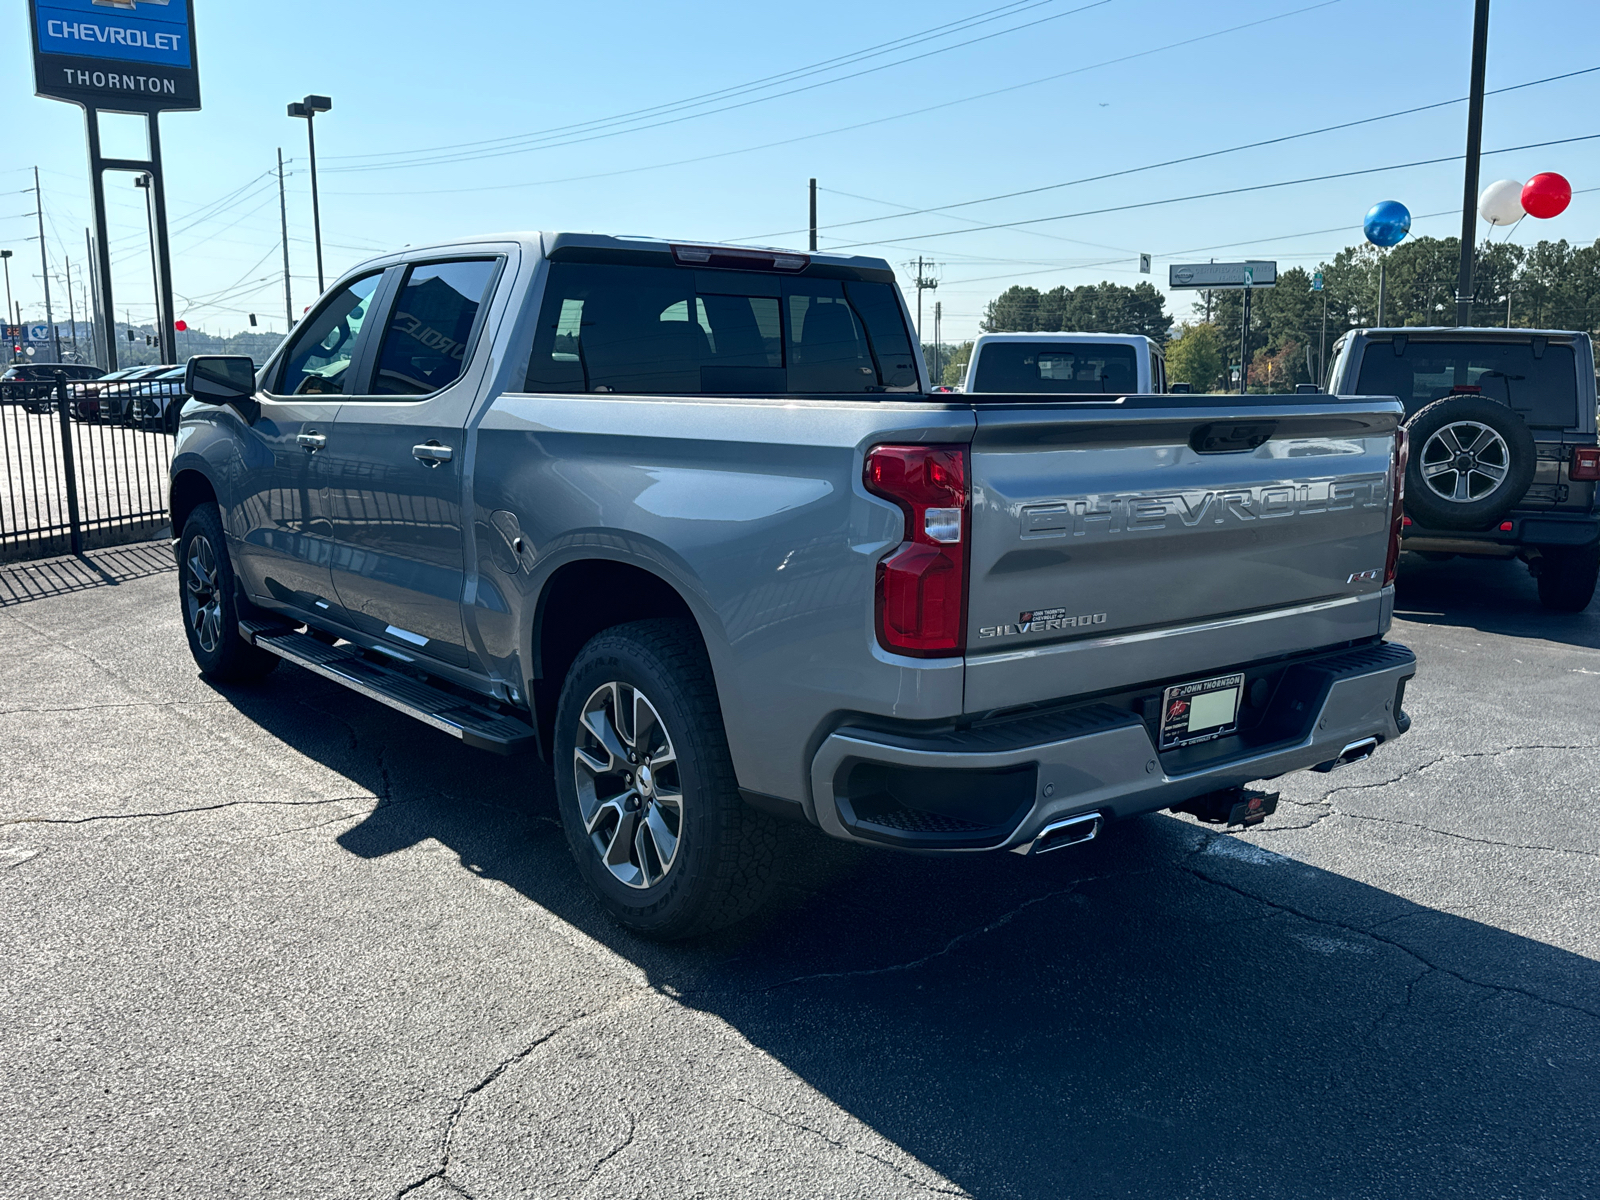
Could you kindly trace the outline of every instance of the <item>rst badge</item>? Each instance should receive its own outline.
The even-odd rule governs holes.
[[[1108,616],[1105,612],[1095,613],[1072,614],[1066,608],[1054,608],[1043,610],[1033,610],[1020,613],[1017,623],[979,628],[979,638],[986,638],[1043,632],[1054,630],[1079,629],[1107,624]]]

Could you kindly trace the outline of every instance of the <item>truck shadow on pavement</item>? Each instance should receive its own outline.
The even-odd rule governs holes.
[[[1540,603],[1535,582],[1521,562],[1460,559],[1434,563],[1407,554],[1397,581],[1395,617],[1414,623],[1469,628],[1500,635],[1532,638],[1587,648],[1600,648],[1600,593],[1585,611],[1574,614],[1547,611]]]
[[[1408,900],[1173,817],[1156,816],[1111,827],[1099,842],[1035,860],[997,854],[936,859],[861,850],[794,825],[783,828],[777,900],[751,923],[698,943],[659,947],[612,925],[583,890],[556,822],[548,770],[533,759],[495,760],[295,671],[232,702],[291,746],[334,713],[353,733],[344,751],[321,742],[326,765],[383,797],[376,809],[336,837],[348,853],[373,861],[431,840],[450,848],[472,876],[497,881],[634,963],[668,1002],[713,1015],[859,1121],[971,1195],[984,1197],[1179,1196],[1580,1195],[1600,1187],[1600,965],[1586,957]],[[647,1147],[662,1180],[679,1177],[674,1144]],[[827,1154],[870,1154],[834,1132],[813,1130]]]

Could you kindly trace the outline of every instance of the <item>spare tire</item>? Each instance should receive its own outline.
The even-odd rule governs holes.
[[[1509,407],[1479,395],[1459,394],[1440,399],[1419,410],[1407,424],[1410,456],[1405,479],[1405,511],[1420,525],[1440,529],[1479,530],[1503,518],[1523,496],[1533,480],[1538,458],[1534,437],[1520,416]]]

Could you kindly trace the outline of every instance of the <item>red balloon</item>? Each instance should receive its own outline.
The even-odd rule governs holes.
[[[1563,212],[1571,202],[1572,192],[1571,184],[1560,174],[1549,172],[1535,175],[1526,183],[1521,194],[1521,201],[1528,215],[1542,219],[1552,218]]]
[[[181,319],[174,322],[174,329],[179,332],[187,331],[188,327],[187,323]]]

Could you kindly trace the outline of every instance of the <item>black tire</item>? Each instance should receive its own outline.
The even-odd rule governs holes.
[[[1560,612],[1581,612],[1589,606],[1600,578],[1600,546],[1582,547],[1553,547],[1544,549],[1538,561],[1535,575],[1541,604],[1547,609]]]
[[[248,643],[238,634],[239,615],[236,583],[217,505],[209,502],[195,508],[185,523],[178,550],[180,604],[190,651],[203,676],[216,682],[243,683],[258,681],[273,670],[280,658]]]
[[[1533,480],[1537,464],[1537,447],[1527,425],[1513,409],[1481,396],[1464,394],[1444,397],[1419,410],[1408,422],[1409,458],[1405,483],[1405,511],[1419,524],[1436,529],[1467,530],[1483,529],[1504,517],[1523,496]],[[1460,444],[1457,433],[1490,430],[1474,443]]]
[[[757,910],[771,889],[777,830],[773,818],[746,805],[739,795],[709,661],[696,629],[686,620],[654,619],[620,625],[596,635],[580,652],[563,683],[556,719],[554,757],[559,816],[581,875],[612,917],[631,931],[659,940],[687,938],[729,925]],[[622,753],[598,754],[607,739]]]

